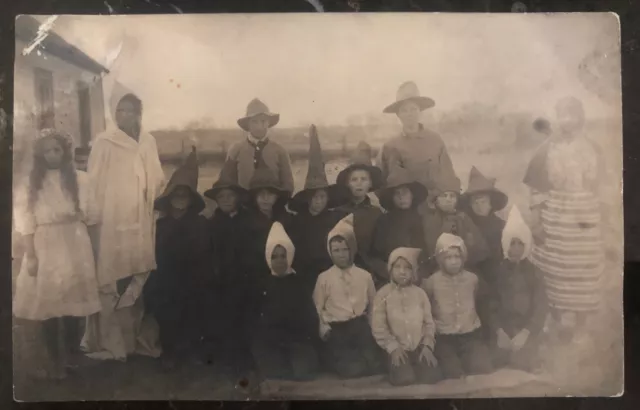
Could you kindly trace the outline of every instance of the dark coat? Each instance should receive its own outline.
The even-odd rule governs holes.
[[[377,288],[387,283],[389,278],[385,262],[381,259],[373,254],[372,247],[375,228],[379,218],[384,214],[381,209],[372,205],[370,199],[366,198],[362,203],[356,205],[351,202],[335,209],[342,218],[352,213],[354,214],[354,229],[358,252],[354,260],[355,265],[371,273]]]
[[[536,336],[542,331],[547,312],[546,296],[543,279],[536,270],[532,263],[527,260],[515,263],[503,258],[494,275],[490,280],[490,285],[492,293],[491,314],[491,325],[493,336],[500,327],[511,337],[515,336],[521,329],[525,328],[529,330],[532,337]]]
[[[161,328],[161,339],[168,339],[164,335],[174,335],[170,337],[175,340],[175,335],[181,335],[182,339],[195,338],[197,333],[201,331],[200,314],[201,302],[204,295],[202,289],[211,271],[211,248],[206,229],[206,219],[194,212],[189,212],[179,220],[167,215],[156,222],[156,253],[157,269],[151,272],[143,290],[146,309],[157,318]]]
[[[305,292],[306,278],[298,272],[278,278],[270,273],[264,280],[265,287],[259,303],[260,314],[257,318],[256,328],[258,335],[266,330],[272,334],[276,333],[281,336],[283,343],[287,341],[296,342],[310,342],[317,333],[318,321],[316,310],[311,297]]]
[[[326,210],[315,216],[311,215],[308,210],[305,210],[292,217],[289,231],[291,239],[295,247],[295,257],[293,263],[293,268],[297,273],[303,277],[312,290],[315,285],[318,275],[331,267],[333,263],[327,249],[327,237],[330,231],[336,224],[339,220],[341,216],[340,212]]]
[[[468,215],[478,228],[487,243],[489,252],[487,258],[478,265],[478,274],[484,278],[496,269],[496,268],[504,258],[501,240],[502,240],[502,233],[505,226],[506,222],[493,213],[486,217],[478,216],[470,209]]]
[[[469,216],[462,212],[457,212],[453,214],[446,214],[438,209],[429,209],[423,217],[423,227],[425,236],[426,256],[430,258],[430,272],[438,268],[433,257],[435,253],[436,243],[440,235],[446,232],[460,237],[464,240],[468,253],[468,257],[465,265],[467,270],[475,273],[479,263],[487,259],[489,255],[489,249],[487,243],[478,228]]]
[[[222,211],[218,208],[209,222],[209,230],[213,251],[213,276],[216,280],[217,284],[223,287],[239,284],[246,283],[247,279],[247,272],[241,269],[243,260],[245,256],[244,251],[244,245],[247,238],[247,233],[248,213],[244,208],[240,208],[237,213],[232,217]]]
[[[393,210],[385,214],[381,215],[377,222],[374,235],[373,244],[373,249],[376,255],[386,262],[391,252],[398,247],[405,247],[425,249],[425,240],[421,217],[415,209],[407,210]]]

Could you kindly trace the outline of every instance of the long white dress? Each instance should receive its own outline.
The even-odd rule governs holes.
[[[91,358],[125,360],[128,355],[134,353],[157,357],[160,353],[156,324],[145,315],[141,292],[151,270],[156,269],[155,250],[155,218],[153,203],[163,187],[165,179],[161,166],[154,137],[147,133],[142,132],[137,142],[116,127],[112,126],[109,130],[98,136],[93,145],[88,166],[88,173],[95,187],[98,219],[97,274],[103,308],[101,312],[88,318],[82,346]],[[117,287],[118,280],[131,277],[131,281],[123,294],[118,294]]]
[[[27,271],[27,257],[23,258],[20,272],[16,280],[16,291],[13,304],[13,312],[16,317],[31,320],[42,320],[65,316],[85,316],[95,313],[101,309],[91,243],[86,226],[95,223],[95,208],[87,175],[81,171],[77,173],[79,196],[80,214],[76,213],[75,205],[69,193],[64,190],[60,171],[50,169],[46,174],[32,210],[27,205],[27,187],[18,191],[16,196],[15,219],[16,230],[23,235],[33,234],[35,251],[38,261],[37,276],[31,277]]]

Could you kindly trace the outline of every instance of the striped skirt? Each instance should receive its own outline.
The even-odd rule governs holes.
[[[601,278],[604,267],[604,254],[600,226],[600,212],[598,199],[590,192],[567,192],[551,191],[542,211],[542,223],[545,234],[545,238],[542,244],[534,248],[532,256],[534,264],[542,271],[544,275],[549,303],[552,308],[577,312],[586,312],[598,310],[601,300]]]

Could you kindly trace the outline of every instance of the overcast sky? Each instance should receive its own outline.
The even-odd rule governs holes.
[[[113,69],[111,76],[137,92],[145,103],[145,123],[148,128],[180,127],[194,120],[206,120],[219,126],[234,126],[252,97],[260,97],[274,111],[280,113],[282,126],[311,123],[342,124],[349,115],[380,111],[394,100],[398,84],[414,79],[423,93],[436,101],[435,111],[443,112],[465,102],[476,101],[497,106],[500,111],[529,111],[537,115],[550,113],[557,98],[569,94],[582,98],[591,117],[619,116],[620,104],[603,101],[586,88],[578,75],[578,65],[595,49],[608,51],[614,66],[619,67],[616,52],[618,23],[615,16],[603,14],[546,16],[542,15],[384,14],[316,14],[298,15],[61,16],[54,25],[54,30],[98,61]],[[615,72],[605,74],[603,81],[617,89],[620,81]],[[124,47],[115,62],[110,61],[122,41]]]

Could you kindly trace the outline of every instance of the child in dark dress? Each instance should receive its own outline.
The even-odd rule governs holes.
[[[388,212],[381,215],[377,222],[374,234],[373,245],[373,253],[387,263],[389,256],[393,250],[401,247],[425,249],[425,240],[421,218],[417,209],[427,198],[427,189],[413,178],[405,168],[395,167],[388,178],[386,186],[378,192],[380,203]],[[417,272],[420,269],[419,265],[415,267]]]
[[[370,145],[361,140],[351,160],[351,164],[338,174],[336,184],[350,191],[350,200],[344,205],[336,209],[342,218],[353,213],[355,236],[358,246],[354,261],[355,265],[371,273],[377,289],[389,281],[385,262],[373,254],[372,248],[375,226],[383,211],[378,207],[373,205],[368,195],[370,191],[380,189],[384,183],[380,168],[373,166],[371,159],[372,154]]]
[[[309,380],[314,377],[318,366],[318,359],[314,344],[316,330],[318,325],[317,316],[312,300],[305,291],[306,284],[304,277],[291,268],[295,250],[292,242],[279,222],[273,222],[266,245],[265,257],[271,271],[265,282],[265,290],[260,301],[260,314],[253,326],[252,352],[259,371],[265,379]]]
[[[491,329],[493,334],[492,345],[495,364],[499,366],[508,366],[527,371],[536,370],[539,364],[538,353],[542,331],[547,313],[547,302],[543,278],[528,259],[532,249],[532,234],[515,205],[511,210],[502,235],[503,258],[497,269],[493,288]]]
[[[237,166],[233,160],[227,160],[223,166],[218,179],[204,195],[214,200],[218,204],[209,224],[209,231],[213,252],[213,268],[209,289],[218,297],[208,300],[209,311],[220,313],[213,315],[215,321],[207,314],[206,336],[210,341],[217,341],[216,345],[222,350],[221,358],[230,365],[240,362],[250,354],[249,340],[245,332],[247,321],[248,273],[242,269],[245,255],[243,247],[246,240],[247,210],[241,205],[246,199],[248,192],[237,183]]]
[[[505,221],[495,214],[505,208],[508,202],[507,195],[495,187],[495,179],[487,179],[476,167],[472,167],[469,178],[469,183],[466,191],[461,197],[461,207],[472,220],[483,236],[488,246],[489,252],[488,256],[478,267],[478,274],[490,283],[492,282],[491,273],[495,271],[496,266],[503,260],[502,246],[501,244],[502,232],[505,226]]]
[[[144,295],[147,311],[154,315],[159,325],[160,341],[163,352],[161,357],[164,365],[169,368],[174,367],[177,359],[182,358],[195,343],[201,330],[198,318],[205,313],[197,311],[199,304],[197,299],[203,278],[207,275],[208,242],[206,235],[206,219],[199,214],[205,207],[204,201],[197,191],[198,167],[194,150],[183,166],[175,171],[165,190],[155,201],[155,209],[161,211],[163,215],[156,223],[156,249],[157,269],[151,273],[144,289]]]
[[[309,166],[304,189],[296,194],[289,203],[289,208],[297,214],[293,216],[289,231],[296,250],[296,256],[293,263],[294,268],[304,279],[308,286],[308,295],[311,296],[319,274],[330,268],[333,264],[326,247],[326,239],[329,232],[340,219],[340,214],[332,209],[343,204],[347,199],[346,190],[338,185],[329,185],[327,179],[319,140],[316,128],[313,124],[310,129]]]

